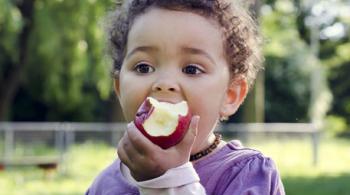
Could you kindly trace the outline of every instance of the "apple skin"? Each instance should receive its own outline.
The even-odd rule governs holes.
[[[153,136],[148,133],[145,129],[143,125],[145,121],[146,120],[151,116],[155,108],[150,102],[147,98],[140,107],[138,111],[134,120],[134,123],[138,130],[153,143],[159,146],[163,149],[167,149],[177,144],[182,140],[186,133],[189,127],[192,116],[191,112],[188,110],[187,114],[185,116],[179,115],[178,114],[177,125],[175,129],[170,135],[166,136]]]

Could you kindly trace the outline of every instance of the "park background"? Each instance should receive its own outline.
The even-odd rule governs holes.
[[[245,2],[258,21],[264,40],[265,70],[258,77],[255,87],[238,113],[229,119],[228,123],[243,123],[260,122],[269,123],[313,123],[321,130],[318,165],[312,163],[311,145],[307,136],[265,136],[258,139],[250,138],[246,144],[261,151],[275,160],[280,170],[287,194],[296,195],[329,194],[350,195],[350,169],[350,76],[350,0],[250,0]],[[107,12],[119,5],[119,1],[105,0],[0,0],[0,122],[98,122],[102,123],[123,122],[120,108],[112,89],[112,80],[110,74],[111,62],[107,55],[103,19]],[[78,142],[66,151],[64,160],[56,170],[44,170],[29,166],[18,166],[6,168],[0,171],[0,194],[8,195],[55,194],[59,195],[82,194],[100,171],[116,158],[115,146],[102,141],[91,140]],[[17,144],[13,155],[19,157],[27,154],[38,155],[55,152],[51,149],[27,140],[26,145]],[[4,147],[3,134],[0,134],[0,153]]]

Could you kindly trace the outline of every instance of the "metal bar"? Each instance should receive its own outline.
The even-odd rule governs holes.
[[[70,123],[48,122],[0,122],[0,131],[4,131],[4,128],[9,127],[15,131],[49,131],[47,130],[54,131],[62,131],[60,130],[64,129],[67,131],[74,131],[93,132],[100,131],[102,132],[114,130],[112,131],[124,131],[126,126],[126,123],[80,123],[74,122]]]
[[[111,144],[116,145],[126,127],[126,123],[71,123],[49,122],[0,122],[0,131],[4,131],[5,136],[4,147],[4,159],[11,159],[14,151],[15,131],[55,131],[55,146],[58,150],[62,159],[65,152],[71,144],[75,143],[75,132],[99,132],[103,133],[107,132],[111,132]],[[238,135],[245,142],[247,142],[250,134],[255,133],[293,133],[310,135],[312,144],[312,155],[313,164],[317,166],[318,160],[319,141],[320,133],[319,128],[311,123],[237,123],[233,124],[218,125],[217,129],[227,135]]]
[[[11,160],[13,155],[14,149],[14,131],[9,127],[11,126],[5,126],[4,131],[5,129],[5,133],[4,150],[4,157],[5,161],[7,161]]]
[[[318,132],[314,132],[316,133],[313,133],[311,137],[312,146],[313,160],[312,158],[313,162],[313,166],[317,166],[318,164],[318,159],[319,147],[320,139],[319,141],[320,135],[320,133]]]
[[[64,129],[67,131],[76,131],[91,132],[102,131],[100,132],[109,131],[117,131],[124,132],[127,123],[75,123],[77,122],[69,123],[47,122],[17,122],[13,123],[5,122],[0,122],[0,132],[7,126],[16,131],[18,130],[23,131],[47,131],[48,129],[52,130],[57,131]],[[221,126],[226,130],[238,132],[240,131],[261,132],[277,132],[307,133],[311,133],[319,131],[317,130],[312,123],[237,123],[233,124],[226,124]]]

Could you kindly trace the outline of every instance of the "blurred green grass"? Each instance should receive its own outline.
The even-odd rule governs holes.
[[[286,194],[291,195],[350,195],[350,141],[342,139],[322,139],[319,146],[318,159],[317,167],[313,165],[312,154],[312,148],[310,139],[299,139],[297,140],[290,139],[286,140],[270,140],[264,143],[260,142],[248,145],[263,152],[266,156],[270,156],[276,163],[280,172],[286,190]]]
[[[20,168],[16,167],[11,167],[4,170],[6,171],[0,171],[0,184],[1,194],[12,195],[79,195],[84,194],[90,184],[100,171],[114,160],[117,152],[111,147],[104,144],[88,142],[86,143],[72,146],[65,156],[64,163],[60,165],[58,170],[46,172],[35,167],[24,167]]]
[[[350,195],[350,141],[338,139],[330,139],[322,140],[320,146],[319,159],[319,163],[316,167],[312,165],[311,143],[309,139],[287,140],[277,140],[258,141],[247,145],[263,152],[267,156],[272,157],[276,163],[280,171],[287,195],[331,195],[335,194],[340,195]],[[73,195],[84,194],[87,188],[100,171],[111,163],[115,159],[116,153],[115,149],[104,144],[88,142],[83,144],[73,146],[66,155],[64,163],[60,166],[58,171],[50,172],[45,172],[37,168],[30,167],[16,168],[10,168],[0,172],[0,184],[1,194],[12,195]]]

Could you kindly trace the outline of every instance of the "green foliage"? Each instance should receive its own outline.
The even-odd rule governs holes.
[[[17,1],[0,0],[0,79],[5,77],[9,71],[15,67],[19,60],[18,51],[23,44],[19,42],[24,22],[33,22],[30,30],[26,61],[20,65],[22,73],[20,87],[15,98],[10,120],[73,120],[84,121],[99,120],[102,116],[96,118],[96,112],[100,112],[101,103],[105,102],[110,96],[112,89],[112,84],[109,72],[111,64],[106,58],[103,19],[109,9],[115,6],[113,0],[65,1],[50,1],[40,0],[34,1],[34,14],[33,21],[25,21],[18,8]],[[40,110],[32,109],[27,110],[15,104],[22,101],[21,106],[30,104],[44,108]],[[37,116],[44,116],[43,119]]]
[[[346,131],[347,130],[347,126],[345,118],[338,116],[332,115],[328,115],[326,119],[326,123],[324,128],[325,132],[332,136],[334,136],[338,134],[340,134]]]
[[[30,39],[30,57],[26,72],[26,83],[33,96],[43,100],[56,112],[63,113],[71,113],[81,109],[82,112],[75,114],[84,116],[83,112],[92,113],[93,109],[97,106],[96,98],[100,98],[104,99],[108,98],[111,90],[111,80],[109,79],[108,64],[104,59],[105,54],[104,47],[103,30],[100,25],[101,20],[105,13],[110,1],[38,1],[36,6],[35,17],[35,27]],[[98,91],[100,96],[96,97],[94,90]],[[92,120],[93,116],[84,115]],[[48,113],[54,119],[54,113]]]
[[[290,1],[284,0],[267,0],[262,8],[261,21],[262,31],[267,41],[264,48],[266,59],[266,121],[271,122],[291,122],[310,121],[308,114],[326,111],[331,99],[325,83],[318,86],[320,91],[317,97],[319,102],[311,101],[311,76],[317,66],[327,69],[326,75],[329,87],[333,95],[333,103],[330,109],[329,114],[343,118],[348,126],[343,129],[349,129],[350,119],[350,101],[349,97],[350,85],[350,79],[347,75],[350,71],[349,67],[350,37],[348,30],[350,26],[350,18],[348,14],[341,14],[347,12],[340,10],[328,24],[319,24],[319,31],[321,34],[328,28],[337,23],[343,25],[347,31],[342,38],[323,38],[319,37],[319,52],[311,53],[311,38],[310,26],[306,26],[309,15],[311,17],[312,4],[325,2]],[[349,7],[345,1],[341,0],[335,0],[331,5],[337,5],[345,10]],[[327,10],[333,8],[323,7]]]
[[[8,61],[18,61],[17,44],[17,38],[19,35],[23,22],[22,16],[17,8],[13,6],[10,0],[0,0],[0,66],[0,79],[6,76],[6,72],[5,72]]]
[[[332,107],[329,113],[332,116],[337,116],[338,119],[345,122],[346,126],[342,129],[348,132],[350,131],[350,94],[350,78],[348,75],[350,71],[350,36],[349,32],[350,26],[350,18],[348,14],[344,16],[340,15],[335,22],[341,22],[347,28],[347,32],[346,36],[340,39],[332,40],[325,40],[321,42],[320,58],[325,67],[328,69],[328,79],[331,91],[332,91],[334,99]]]
[[[102,21],[107,12],[115,7],[115,0],[78,0],[74,1],[60,0],[55,1],[41,0],[35,0],[33,26],[30,33],[26,59],[19,89],[10,108],[10,120],[79,121],[100,121],[107,120],[110,107],[112,83],[109,74],[111,63],[106,55],[104,35]],[[262,31],[266,41],[264,51],[266,62],[266,85],[265,114],[267,122],[304,122],[310,120],[308,115],[310,104],[310,76],[313,71],[313,65],[321,63],[327,70],[327,76],[334,98],[333,104],[329,113],[335,116],[344,117],[348,126],[350,122],[350,93],[350,78],[346,75],[349,71],[350,55],[349,33],[350,19],[347,15],[338,15],[331,24],[321,26],[321,31],[337,22],[345,25],[348,33],[340,39],[326,39],[320,40],[319,60],[314,57],[310,50],[310,29],[305,23],[306,18],[311,14],[311,8],[304,9],[308,1],[265,0],[263,4],[260,18]],[[21,45],[19,37],[26,22],[16,4],[23,1],[0,0],[0,80],[7,76],[9,71],[19,60],[19,50]],[[334,4],[346,5],[345,0],[335,0]]]
[[[342,117],[346,120],[347,128],[346,128],[349,132],[350,130],[349,126],[350,124],[350,83],[350,78],[348,75],[350,71],[350,64],[349,53],[347,54],[345,53],[350,51],[350,43],[345,43],[338,46],[335,51],[336,54],[329,58],[324,60],[326,65],[329,69],[329,73],[328,77],[331,89],[334,94],[334,103],[332,108],[329,114],[336,115]]]
[[[308,108],[310,100],[310,76],[314,59],[307,45],[299,37],[297,29],[296,16],[291,2],[287,1],[279,1],[279,3],[272,7],[265,7],[265,11],[261,17],[261,21],[262,31],[266,41],[264,49],[266,70],[265,69],[266,77],[266,99],[265,103],[266,113],[266,122],[293,122],[308,121]]]

